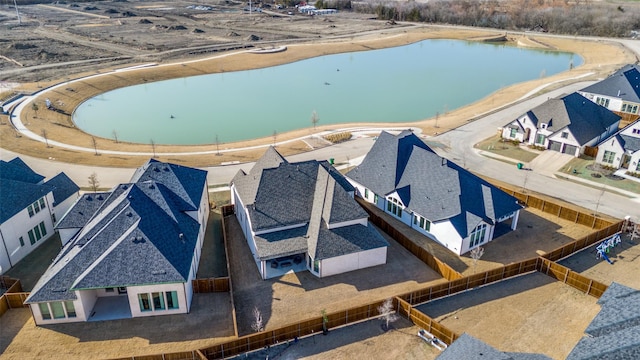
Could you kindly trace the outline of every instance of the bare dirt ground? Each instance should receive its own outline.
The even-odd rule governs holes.
[[[17,26],[13,9],[7,6],[0,7],[0,25],[5,29],[0,44],[4,58],[0,63],[0,76],[4,81],[0,91],[7,96],[15,90],[35,91],[54,83],[100,74],[105,76],[86,78],[55,90],[41,93],[35,100],[41,110],[33,111],[29,106],[20,118],[36,134],[46,133],[48,138],[88,148],[94,147],[91,137],[74,127],[70,114],[85,99],[115,88],[164,79],[269,66],[334,53],[366,50],[406,44],[429,38],[442,38],[481,41],[505,34],[503,32],[402,23],[391,25],[367,15],[344,12],[328,17],[260,13],[242,14],[242,2],[202,1],[203,9],[190,9],[191,3],[176,1],[171,3],[148,1],[108,2],[21,6],[23,25]],[[500,105],[511,102],[543,84],[554,81],[558,86],[579,76],[589,74],[585,79],[602,77],[624,64],[636,61],[630,52],[613,43],[546,37],[533,34],[508,34],[509,41],[520,46],[533,46],[578,53],[585,59],[585,64],[568,72],[505,88],[488,97],[466,107],[440,115],[437,129],[433,118],[409,124],[391,123],[395,126],[418,126],[427,134],[448,131]],[[110,166],[136,167],[147,160],[148,156],[94,155],[90,152],[78,152],[48,147],[43,143],[18,136],[5,117],[0,118],[0,139],[4,148],[33,156],[51,157],[64,162]],[[222,156],[160,156],[161,160],[193,166],[209,166],[229,161],[251,161],[258,157],[262,150],[226,153]],[[150,144],[123,144],[112,139],[96,138],[96,148],[151,153]],[[200,146],[158,146],[156,152],[214,151],[216,145]],[[249,54],[239,49],[264,48],[287,44],[287,51],[271,54]],[[310,147],[299,141],[278,148],[285,155],[307,151]],[[272,143],[271,137],[246,142],[223,144],[227,148]],[[309,128],[278,135],[278,142],[309,134]],[[148,63],[159,64],[124,73],[110,70]],[[50,98],[61,113],[45,110],[44,98]],[[317,132],[351,125],[319,126]],[[392,124],[369,124],[378,128]]]
[[[542,353],[555,359],[564,359],[583,335],[584,330],[600,310],[600,306],[596,304],[597,299],[540,273],[536,272],[490,285],[444,299],[428,303],[417,308],[457,333],[465,332],[485,342],[501,351],[514,352]]]

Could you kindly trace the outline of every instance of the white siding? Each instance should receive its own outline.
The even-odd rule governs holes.
[[[387,247],[383,247],[355,253],[321,260],[321,277],[325,277],[347,272],[374,266],[381,265],[386,263]]]
[[[453,252],[459,255],[462,254],[462,239],[460,235],[454,227],[449,221],[440,221],[442,222],[432,223],[430,232],[434,238],[435,241],[441,244]]]
[[[70,196],[69,197],[58,204],[53,208],[53,212],[55,215],[56,221],[60,221],[65,214],[69,209],[76,201],[79,197],[79,193],[77,191],[76,193]]]
[[[91,308],[87,312],[83,307],[83,300],[79,298],[73,301],[74,306],[76,313],[76,318],[64,318],[43,320],[40,308],[38,303],[34,303],[29,305],[31,309],[34,321],[36,325],[43,325],[64,323],[83,322],[87,320],[87,315],[93,307],[91,304]],[[78,292],[75,293],[78,295]]]
[[[598,152],[595,161],[604,165],[608,166],[612,166],[616,168],[620,168],[621,164],[623,149],[616,137],[612,137],[598,146]],[[603,162],[603,158],[606,151],[610,151],[616,153],[612,164]]]
[[[558,142],[563,144],[561,150],[565,149],[566,145],[570,145],[578,147],[575,153],[571,154],[576,157],[580,155],[581,149],[580,151],[582,145],[577,141],[573,135],[566,127],[550,135],[547,140]],[[562,138],[562,133],[565,132],[568,134],[567,138]]]
[[[59,237],[60,235],[61,244],[64,246],[70,240],[79,232],[81,228],[69,228],[67,229],[58,229]]]

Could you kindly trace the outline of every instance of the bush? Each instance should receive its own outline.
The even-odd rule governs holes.
[[[328,141],[332,143],[338,143],[343,142],[348,140],[352,138],[352,133],[350,132],[342,132],[340,133],[335,133],[327,135],[326,134],[323,138]]]
[[[636,172],[628,171],[627,170],[626,175],[633,176],[633,177],[640,178],[640,173]]]

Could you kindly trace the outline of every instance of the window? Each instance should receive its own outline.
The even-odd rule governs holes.
[[[389,197],[387,202],[387,211],[401,218],[402,216],[402,208],[403,208],[401,204],[397,199]]]
[[[39,303],[38,305],[43,319],[46,320],[52,319],[51,318],[51,314],[47,303]]]
[[[32,204],[34,209],[35,213],[38,213],[40,210],[39,202],[37,201]]]
[[[510,131],[510,138],[515,138],[517,134],[517,129],[515,128],[511,128]]]
[[[369,190],[365,188],[364,197],[366,199],[368,199],[369,195]]]
[[[374,203],[377,204],[378,202],[378,195],[376,194],[374,194]]]
[[[562,132],[561,134],[561,138],[566,139],[568,138],[568,132]]]
[[[22,236],[20,237],[19,238],[19,242],[21,247],[24,246],[24,240]]]
[[[319,260],[315,260],[313,266],[313,270],[315,273],[319,273],[320,262]]]
[[[67,315],[68,318],[75,318],[76,316],[75,307],[73,301],[66,301],[65,300],[64,305]]]
[[[541,134],[537,134],[536,137],[535,143],[539,145],[544,145],[546,137],[546,136]]]
[[[602,98],[598,97],[596,99],[596,103],[602,106],[607,107],[609,106],[610,100],[606,98]]]
[[[414,225],[416,225],[425,230],[426,231],[430,231],[430,228],[431,222],[423,217],[418,215],[414,215]]]
[[[55,213],[51,213],[52,223],[55,224],[56,222],[56,218]]]
[[[28,234],[30,240],[30,244],[33,245],[37,242],[36,241],[33,231],[34,230],[30,230],[29,229]]]
[[[38,226],[37,226],[33,229],[34,231],[36,236],[36,240],[40,240],[42,237],[40,230]]]
[[[111,288],[105,288],[105,292],[109,293],[113,293],[114,292],[114,288],[110,287]]]
[[[166,294],[167,304],[167,309],[177,309],[179,308],[179,304],[178,300],[177,293],[176,291],[168,291],[164,294]]]
[[[612,164],[614,160],[615,156],[615,152],[605,150],[603,157],[602,162]]]
[[[485,239],[487,224],[483,223],[480,223],[474,230],[470,235],[470,248],[472,248],[478,245],[483,243]]]
[[[634,134],[640,134],[640,128],[636,128],[638,129],[633,129],[632,132]]]
[[[638,163],[636,167],[636,171],[640,172],[640,161],[638,161]]]
[[[45,207],[45,203],[44,198],[40,198],[39,201],[40,209],[43,209],[43,211]]]
[[[142,312],[151,311],[151,307],[149,299],[149,294],[144,293],[142,294],[138,294],[140,309]]]
[[[32,205],[29,205],[28,208],[29,217],[33,217],[35,213]]]
[[[44,222],[40,222],[39,226],[43,237],[47,234],[46,229]]]
[[[545,123],[541,123],[540,126],[541,129],[545,129],[547,128],[547,124]]]
[[[623,103],[621,110],[621,112],[636,114],[638,110],[638,106],[636,105],[629,104]]]
[[[153,304],[154,310],[164,310],[164,298],[163,293],[155,292],[156,293],[152,293]]]
[[[64,311],[62,302],[52,302],[50,303],[49,303],[53,314],[53,318],[56,319],[65,318],[65,313]]]

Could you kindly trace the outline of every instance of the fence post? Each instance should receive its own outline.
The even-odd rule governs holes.
[[[593,281],[591,278],[589,284],[586,294],[589,294],[590,292],[590,291]]]
[[[566,269],[565,275],[563,283],[566,283],[567,281],[567,280],[570,270],[571,269],[567,268]]]

